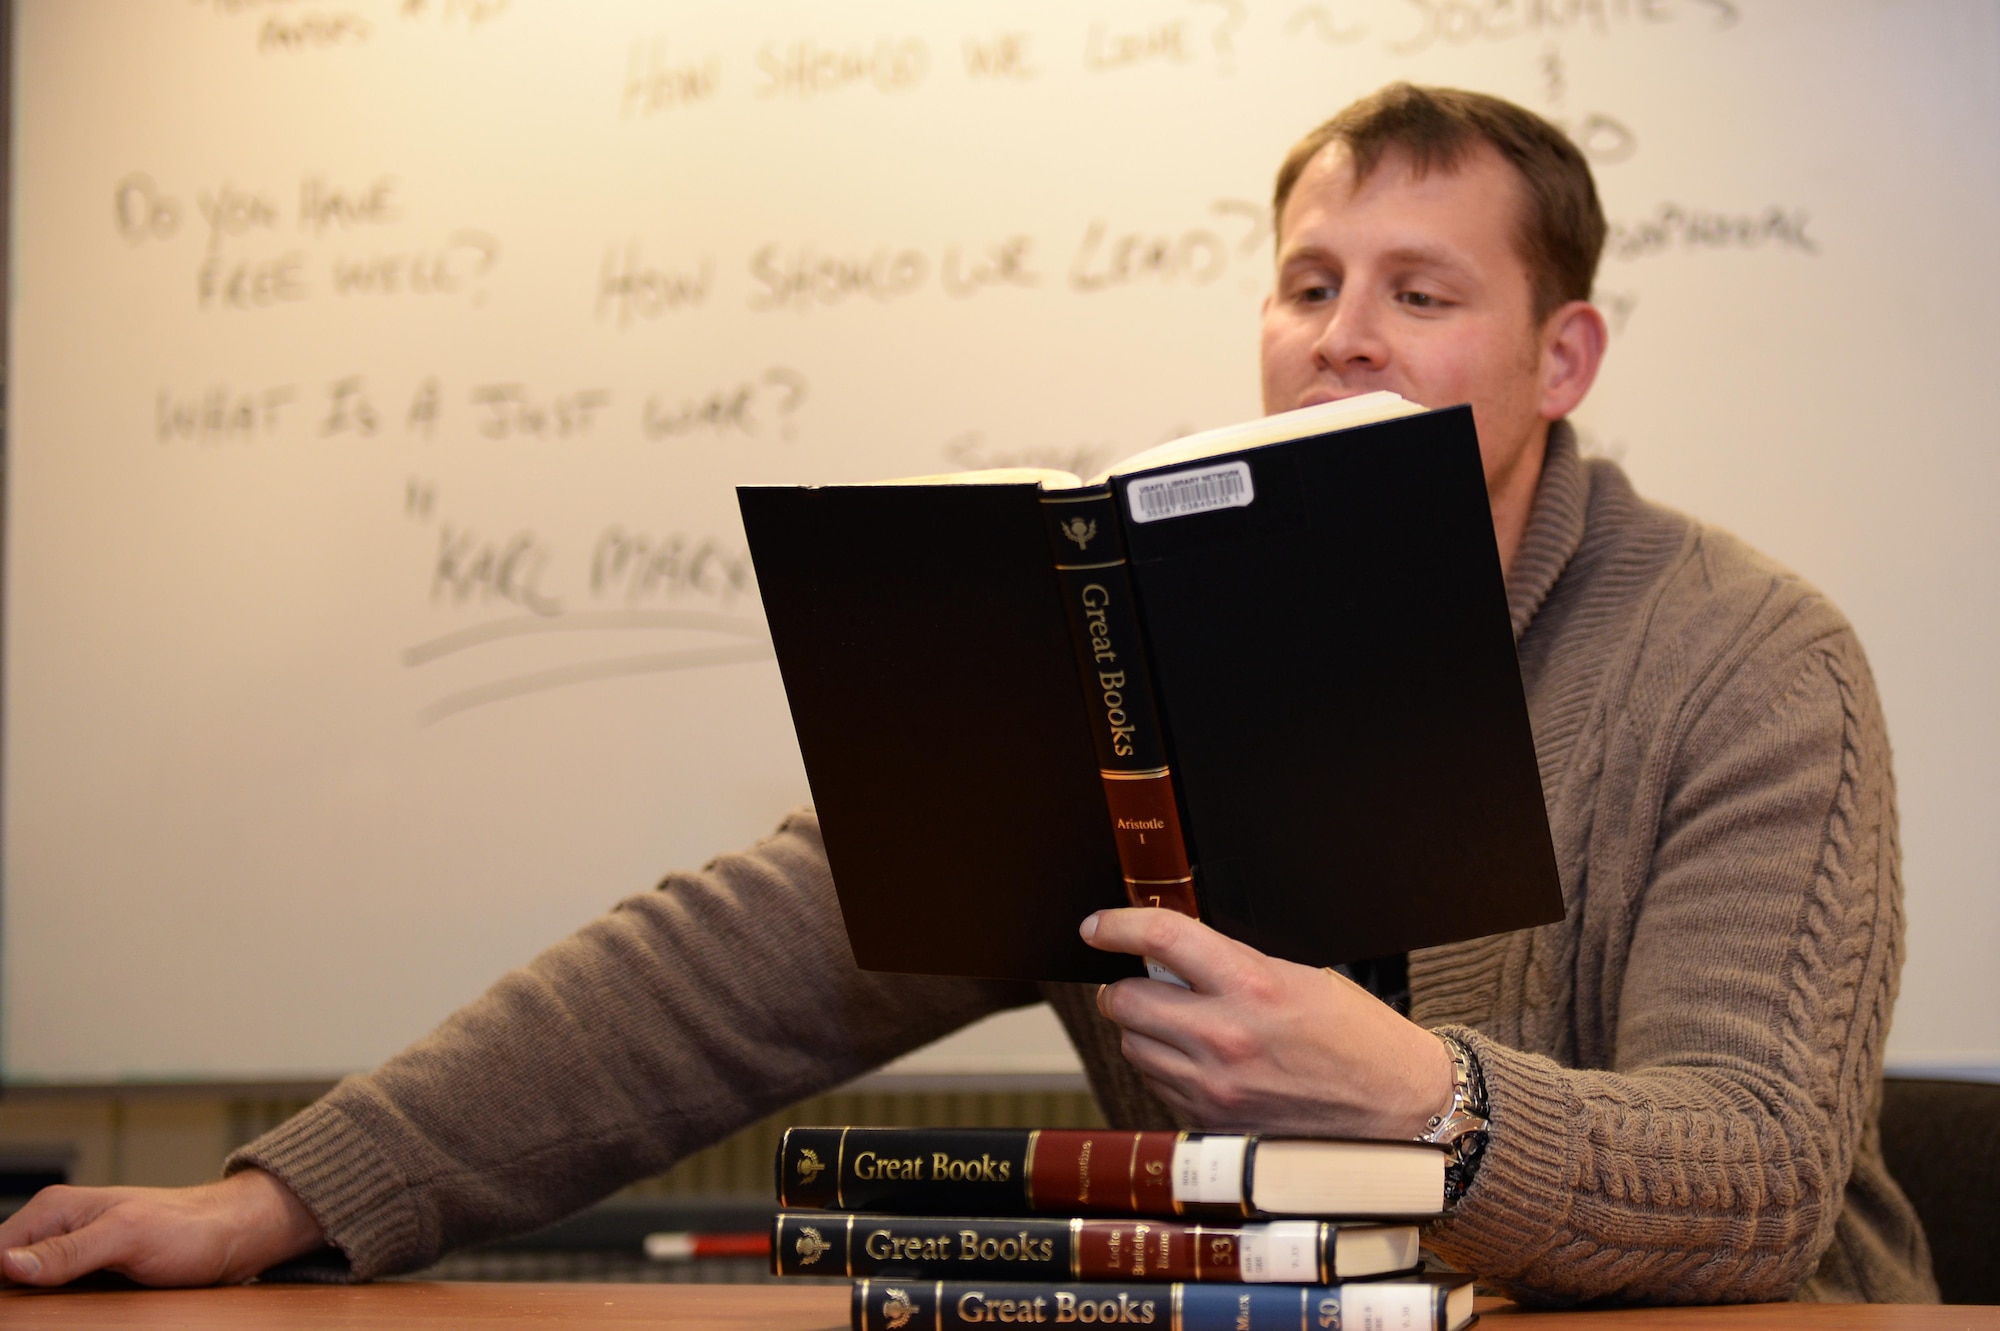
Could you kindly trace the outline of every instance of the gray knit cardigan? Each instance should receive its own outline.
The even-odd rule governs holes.
[[[1848,624],[1813,588],[1726,535],[1639,499],[1614,464],[1580,460],[1567,427],[1556,427],[1525,540],[1509,573],[1510,603],[1568,911],[1563,923],[1414,954],[1413,1018],[1464,1040],[1483,1062],[1493,1123],[1491,1146],[1459,1213],[1426,1236],[1436,1255],[1529,1302],[1936,1299],[1922,1230],[1883,1164],[1877,1128],[1882,1058],[1902,956],[1902,901],[1888,742],[1867,663]],[[1072,1035],[1106,1115],[1117,1126],[1173,1125],[1123,1059],[1087,988],[870,974],[856,969],[846,946],[815,817],[798,812],[770,839],[632,898],[500,982],[425,1038],[236,1154],[227,1168],[264,1167],[297,1192],[331,1238],[333,1263],[354,1278],[419,1268],[450,1248],[546,1223],[759,1119],[994,1011],[1047,998]]]

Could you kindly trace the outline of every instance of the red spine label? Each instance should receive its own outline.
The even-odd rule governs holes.
[[[1036,1135],[1029,1174],[1031,1208],[1042,1213],[1174,1215],[1172,1161],[1179,1134],[1168,1132],[1126,1132],[1074,1130],[1043,1130]]]
[[[1106,772],[1103,782],[1129,901],[1136,906],[1160,906],[1196,917],[1199,913],[1170,774],[1164,772],[1143,776],[1125,776]]]
[[[1125,1221],[1091,1221],[1080,1225],[1077,1268],[1084,1279],[1191,1280],[1238,1281],[1238,1231],[1134,1219]]]

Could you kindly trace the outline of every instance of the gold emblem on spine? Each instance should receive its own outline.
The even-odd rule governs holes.
[[[795,1165],[802,1184],[810,1185],[826,1167],[812,1148],[801,1148],[799,1159]]]
[[[1059,530],[1082,550],[1086,549],[1090,541],[1094,539],[1097,532],[1097,525],[1094,520],[1088,520],[1080,516],[1059,525]]]
[[[795,1248],[802,1266],[813,1264],[830,1249],[830,1245],[815,1227],[803,1226],[795,1243]]]
[[[888,1331],[896,1331],[908,1323],[918,1309],[905,1290],[889,1287],[882,1309]]]

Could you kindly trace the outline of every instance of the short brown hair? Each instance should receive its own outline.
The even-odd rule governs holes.
[[[1452,169],[1482,143],[1492,147],[1515,168],[1525,187],[1527,203],[1516,244],[1529,273],[1537,324],[1569,300],[1588,300],[1608,229],[1590,171],[1578,148],[1558,128],[1529,110],[1488,94],[1396,82],[1352,104],[1297,142],[1280,165],[1274,192],[1274,227],[1280,226],[1287,201],[1309,162],[1331,143],[1344,143],[1352,156],[1357,183],[1366,180],[1393,149],[1407,153],[1416,174]]]

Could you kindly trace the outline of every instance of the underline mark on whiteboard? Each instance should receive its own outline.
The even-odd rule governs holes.
[[[526,615],[460,629],[403,650],[403,665],[413,668],[458,651],[512,637],[571,631],[629,629],[697,629],[767,642],[767,632],[761,620],[701,611],[574,611],[557,617]]]
[[[403,665],[414,668],[469,649],[527,636],[606,630],[694,630],[748,640],[728,645],[663,651],[576,663],[517,674],[450,693],[419,710],[419,723],[425,726],[467,710],[529,694],[610,679],[768,660],[774,655],[762,620],[697,610],[605,610],[576,612],[555,616],[528,614],[462,628],[416,644],[402,652]]]
[[[754,662],[774,658],[774,651],[768,642],[654,653],[542,670],[459,691],[423,708],[419,715],[422,724],[428,725],[463,711],[531,693],[616,678],[713,666]]]

